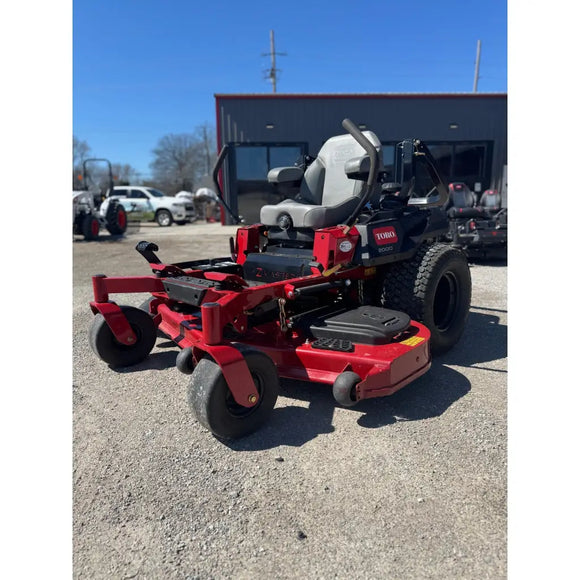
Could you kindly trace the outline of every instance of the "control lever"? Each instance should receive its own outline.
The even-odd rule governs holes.
[[[142,241],[137,244],[136,249],[147,261],[150,264],[160,264],[162,263],[155,253],[160,248],[154,243]]]

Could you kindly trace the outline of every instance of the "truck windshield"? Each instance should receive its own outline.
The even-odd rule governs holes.
[[[147,188],[147,191],[152,195],[156,197],[165,197],[165,194],[153,188]]]

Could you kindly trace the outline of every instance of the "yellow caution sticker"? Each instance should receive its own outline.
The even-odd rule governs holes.
[[[415,346],[419,344],[425,340],[423,337],[418,336],[414,336],[405,340],[400,343],[408,346]]]
[[[338,264],[333,267],[322,272],[322,276],[326,277],[330,276],[339,270],[342,266],[342,264]]]

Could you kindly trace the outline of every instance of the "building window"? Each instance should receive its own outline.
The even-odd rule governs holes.
[[[303,154],[303,148],[300,146],[268,146],[269,158],[269,169],[280,167],[286,167],[293,166],[297,163],[300,162]]]
[[[435,160],[442,179],[447,180],[451,174],[452,161],[453,157],[453,146],[449,144],[433,144],[428,146],[430,151]]]
[[[432,192],[435,186],[435,183],[427,167],[424,157],[417,157],[415,164],[415,180],[413,186],[413,197],[421,198],[425,197]]]
[[[264,146],[240,146],[236,148],[236,171],[238,180],[265,180],[268,172],[268,149]]]
[[[493,146],[493,142],[432,142],[427,144],[440,170],[442,179],[448,182],[464,182],[472,189],[487,188],[491,180],[491,165]]]
[[[254,145],[240,144],[233,144],[233,154],[230,167],[233,172],[231,199],[233,210],[242,215],[246,223],[258,223],[260,214],[260,209],[263,205],[279,203],[287,194],[267,182],[268,171],[274,168],[292,166],[302,161],[307,149],[307,143],[258,143]]]
[[[478,182],[483,189],[488,188],[491,181],[491,166],[493,147],[493,142],[432,142],[426,143],[437,164],[442,180],[448,182],[460,181],[465,183],[473,190]],[[382,144],[384,166],[387,171],[387,179],[390,179],[394,162],[395,148],[395,142],[386,142]]]
[[[266,181],[269,169],[292,166],[301,161],[302,157],[306,150],[305,145],[265,145],[255,146],[241,145],[235,147],[236,157],[236,174],[237,180],[244,181]]]
[[[384,168],[387,174],[387,179],[393,178],[394,174],[395,152],[395,145],[387,144],[382,146],[383,162]]]
[[[484,170],[485,146],[481,145],[456,145],[455,150],[453,173],[457,181],[472,182],[481,180]]]

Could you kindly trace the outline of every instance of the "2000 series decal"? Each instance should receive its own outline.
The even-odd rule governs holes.
[[[398,242],[398,238],[396,230],[393,226],[386,227],[380,228],[373,230],[374,239],[378,245],[391,244]]]

